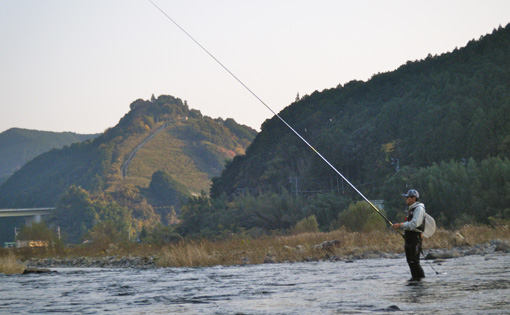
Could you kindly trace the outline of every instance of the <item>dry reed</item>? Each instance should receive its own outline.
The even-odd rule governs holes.
[[[165,267],[173,266],[178,267],[186,267],[207,266],[218,265],[219,263],[214,253],[206,249],[204,242],[197,242],[191,241],[186,243],[182,242],[178,244],[163,248],[158,260],[158,265]]]
[[[403,253],[404,242],[401,236],[390,229],[363,233],[341,229],[329,232],[311,232],[294,235],[281,236],[277,235],[255,238],[245,237],[238,235],[222,241],[200,240],[188,240],[175,244],[155,245],[132,243],[110,244],[103,246],[92,244],[73,246],[68,248],[42,249],[20,249],[13,251],[20,259],[25,260],[35,257],[58,257],[142,256],[152,256],[157,258],[158,265],[162,267],[193,267],[202,266],[256,264],[267,262],[289,262],[309,260],[319,260],[335,256],[343,259],[353,255],[362,255],[367,252],[384,253]],[[454,231],[438,229],[433,237],[424,240],[424,249],[449,249],[455,246],[459,246],[459,242],[454,238],[458,232],[464,237],[465,245],[473,245],[486,243],[494,239],[500,239],[504,241],[510,241],[510,231],[508,226],[493,228],[486,226],[473,226],[469,225]],[[10,258],[1,260],[0,272],[5,269],[4,265],[18,266],[18,273],[23,267],[16,263],[15,255],[10,253]],[[338,239],[339,245],[324,249],[317,248],[317,244]]]
[[[0,258],[0,273],[7,274],[22,274],[25,269],[25,265],[18,262],[15,255],[13,253],[9,253],[7,256],[1,257]]]
[[[187,241],[165,247],[159,257],[158,265],[164,267],[184,267],[222,265],[257,264],[269,261],[274,262],[313,260],[318,260],[333,256],[344,257],[351,255],[360,255],[367,252],[392,253],[403,253],[403,240],[401,235],[389,230],[364,233],[352,232],[341,229],[325,233],[319,232],[285,236],[267,236],[255,239],[235,237],[231,239],[216,242],[205,240],[199,241]],[[466,226],[457,231],[450,231],[438,229],[433,237],[424,240],[424,248],[428,249],[437,248],[449,249],[457,245],[454,240],[455,233],[459,233],[464,236],[468,244],[472,245],[484,243],[496,238],[509,241],[510,235],[508,227],[502,227],[497,229],[481,226]],[[326,249],[318,249],[316,245],[332,240],[339,240],[339,246]]]

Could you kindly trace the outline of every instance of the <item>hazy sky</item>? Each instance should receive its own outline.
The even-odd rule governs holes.
[[[12,127],[53,131],[71,131],[81,133],[97,133],[115,125],[129,110],[129,105],[137,99],[150,99],[151,95],[169,94],[187,101],[189,106],[211,117],[231,118],[257,129],[272,114],[162,14],[148,0],[0,0],[0,133]],[[277,112],[294,101],[298,92],[301,96],[356,80],[367,80],[374,74],[393,70],[410,60],[424,59],[427,55],[447,52],[510,22],[510,0],[373,1],[309,0],[173,0],[152,0],[159,6]]]

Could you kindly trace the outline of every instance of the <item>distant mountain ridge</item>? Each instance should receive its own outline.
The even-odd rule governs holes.
[[[60,149],[65,146],[91,139],[100,135],[98,134],[79,134],[71,132],[55,132],[34,130],[18,128],[12,128],[0,133],[0,184],[4,182],[10,176],[16,171],[20,169],[24,164],[37,156],[52,149]]]
[[[166,172],[178,187],[185,187],[189,193],[198,194],[202,191],[208,192],[212,177],[219,175],[224,166],[225,160],[232,159],[235,155],[242,154],[257,133],[251,128],[241,125],[230,119],[214,119],[202,115],[199,110],[190,109],[186,102],[172,96],[163,95],[149,100],[137,100],[130,105],[130,111],[113,127],[94,139],[50,151],[35,158],[24,166],[0,186],[0,207],[31,207],[47,205],[54,205],[59,196],[72,185],[79,186],[94,194],[105,192],[114,194],[128,186],[145,189],[149,186],[153,173],[160,171]],[[122,166],[136,147],[140,147],[132,157],[126,177],[122,175]],[[156,135],[152,135],[157,129],[162,129]]]

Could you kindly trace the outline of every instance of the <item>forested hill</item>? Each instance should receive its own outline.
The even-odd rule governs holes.
[[[119,122],[116,126],[107,130],[97,138],[50,151],[35,158],[9,178],[0,188],[0,207],[22,207],[53,206],[61,195],[72,185],[78,186],[93,194],[110,193],[114,196],[120,191],[127,195],[126,190],[137,192],[133,198],[144,199],[139,194],[139,189],[147,189],[155,173],[163,174],[164,179],[173,183],[173,187],[185,195],[209,190],[211,177],[219,175],[224,166],[225,161],[245,152],[246,148],[256,135],[256,131],[246,126],[238,124],[231,119],[213,119],[202,115],[199,110],[190,109],[187,104],[178,98],[162,95],[156,99],[135,101],[130,106],[130,110]],[[127,177],[122,176],[121,167],[136,147],[137,153],[131,156]]]
[[[280,115],[305,138],[344,175],[369,195],[376,197],[383,181],[399,167],[426,167],[442,161],[466,161],[472,158],[478,162],[490,157],[508,157],[510,153],[510,24],[490,34],[469,42],[465,47],[437,56],[428,55],[424,60],[408,62],[394,71],[375,75],[367,82],[355,81],[303,97],[285,108]],[[262,125],[261,131],[243,156],[237,156],[214,182],[211,192],[213,197],[238,191],[281,191],[283,187],[289,191],[312,192],[339,190],[342,184],[326,164],[277,118],[273,117]]]
[[[73,143],[80,142],[97,137],[99,134],[78,134],[70,132],[53,132],[16,128],[12,128],[0,133],[0,183],[4,182],[12,174],[30,160],[43,153],[55,148],[60,148]]]

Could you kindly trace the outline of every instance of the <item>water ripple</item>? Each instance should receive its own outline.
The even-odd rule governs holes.
[[[418,283],[408,282],[409,274],[405,259],[380,259],[355,261],[349,264],[342,262],[324,262],[200,268],[168,268],[141,270],[135,269],[67,268],[57,268],[58,273],[30,275],[0,276],[0,314],[166,314],[170,313],[185,314],[385,314],[395,312],[399,314],[510,314],[510,255],[495,254],[490,257],[470,256],[448,260],[433,266],[443,274],[438,275],[424,264],[428,278]]]

